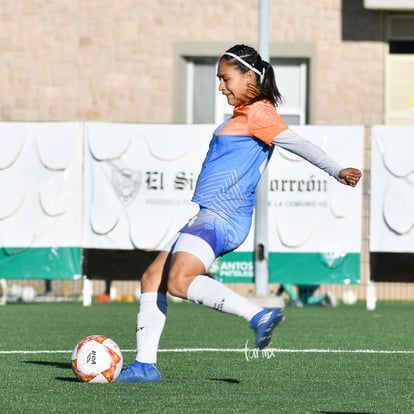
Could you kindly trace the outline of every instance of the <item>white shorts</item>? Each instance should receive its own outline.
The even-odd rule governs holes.
[[[209,244],[201,238],[190,234],[182,233],[178,233],[160,250],[174,253],[180,251],[186,252],[191,254],[195,256],[203,263],[205,267],[205,271],[207,271],[215,259],[215,255],[213,250]]]

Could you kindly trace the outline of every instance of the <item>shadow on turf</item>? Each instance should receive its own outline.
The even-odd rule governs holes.
[[[240,381],[235,379],[229,378],[210,378],[211,381],[219,381],[229,383],[236,384],[240,384]]]
[[[61,369],[66,369],[72,372],[72,368],[70,363],[65,362],[47,361],[43,361],[27,360],[22,362],[26,364],[31,364],[43,366],[53,367]],[[233,384],[239,384],[241,381],[231,378],[210,378],[210,381],[218,381]],[[57,380],[71,382],[79,382],[77,378],[73,377],[56,377]],[[330,412],[325,414],[331,414]]]
[[[35,361],[31,360],[33,361],[23,361],[24,363],[45,366],[49,366],[61,369],[67,369],[71,371],[72,374],[72,368],[70,363],[63,362],[43,361]],[[79,382],[77,378],[76,378],[72,376],[70,377],[56,377],[57,380],[71,382]]]

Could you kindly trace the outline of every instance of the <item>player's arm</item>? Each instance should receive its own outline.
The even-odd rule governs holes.
[[[276,136],[273,140],[273,144],[299,156],[327,173],[338,180],[341,183],[346,185],[355,186],[358,182],[362,174],[358,169],[352,168],[344,168],[324,152],[321,148],[310,141],[302,137],[290,129],[287,129]]]

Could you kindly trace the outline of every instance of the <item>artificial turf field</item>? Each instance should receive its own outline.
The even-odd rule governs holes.
[[[0,413],[6,413],[248,413],[290,413],[373,414],[414,413],[414,302],[378,302],[376,311],[366,311],[364,302],[351,306],[341,305],[336,308],[309,307],[285,309],[286,321],[277,329],[272,346],[267,352],[255,352],[253,334],[245,321],[186,302],[180,303],[170,302],[166,327],[161,341],[158,365],[164,380],[158,384],[87,384],[78,382],[70,367],[71,350],[81,337],[97,333],[112,337],[122,348],[125,362],[131,362],[135,356],[135,324],[137,303],[105,303],[84,307],[78,303],[59,303],[10,304],[0,308]]]

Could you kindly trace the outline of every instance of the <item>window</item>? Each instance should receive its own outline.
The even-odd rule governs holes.
[[[414,79],[413,75],[414,71],[414,14],[410,13],[401,14],[397,13],[388,15],[388,29],[389,53],[386,57],[385,76],[385,124],[413,125],[414,121]]]
[[[227,104],[227,99],[218,91],[217,66],[217,57],[213,58],[193,58],[187,60],[187,123],[219,123],[232,114],[232,107]],[[293,125],[305,124],[307,120],[308,82],[308,68],[309,64],[307,59],[285,58],[270,59],[275,71],[277,85],[283,96],[283,104],[278,107],[278,111],[288,124]]]
[[[305,59],[270,59],[275,71],[276,82],[280,91],[283,96],[283,102],[278,109],[279,114],[283,117],[287,124],[294,125],[304,125],[307,121],[307,93],[308,87],[307,83],[308,73],[308,61]]]
[[[406,14],[391,14],[388,21],[389,45],[391,54],[414,54],[414,15],[408,13]]]
[[[216,89],[216,59],[208,58],[197,58],[199,59],[189,60],[187,67],[187,76],[188,82],[187,89],[188,93],[187,100],[187,123],[215,123]]]

